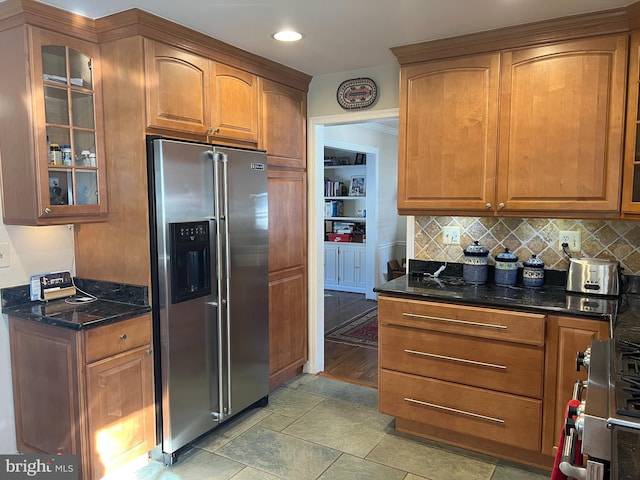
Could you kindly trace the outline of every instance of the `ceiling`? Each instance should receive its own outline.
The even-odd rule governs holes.
[[[232,45],[314,76],[396,63],[395,58],[388,48],[441,38],[565,16],[620,7],[630,4],[632,0],[285,0],[47,0],[43,2],[93,18],[97,18],[136,7],[208,35]],[[284,44],[271,39],[273,32],[286,28],[298,30],[304,34],[304,39],[294,44]]]

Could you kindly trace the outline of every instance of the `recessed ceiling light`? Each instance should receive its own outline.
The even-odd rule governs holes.
[[[286,31],[281,31],[277,32],[272,35],[273,38],[279,41],[288,42],[294,42],[299,40],[303,38],[302,34],[298,32],[289,30],[284,30]]]

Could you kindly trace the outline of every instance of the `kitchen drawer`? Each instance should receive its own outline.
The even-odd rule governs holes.
[[[104,358],[121,353],[136,347],[151,343],[151,320],[149,315],[142,316],[91,329],[85,330],[85,362],[89,363]]]
[[[385,325],[379,325],[380,368],[405,372],[531,397],[542,398],[543,386],[544,354],[542,347],[503,342],[458,335]]]
[[[434,379],[380,369],[379,386],[379,409],[382,413],[460,433],[534,451],[540,451],[541,433],[542,401],[499,392],[491,391]]]
[[[428,330],[535,345],[541,347],[544,343],[544,315],[463,305],[439,303],[415,300],[390,298],[381,296],[378,303],[379,317],[380,324],[398,325]]]

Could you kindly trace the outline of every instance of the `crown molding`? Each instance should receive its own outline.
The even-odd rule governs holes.
[[[390,48],[400,65],[404,65],[446,58],[540,45],[586,37],[630,32],[632,16],[637,20],[636,24],[640,27],[640,1],[627,7],[552,19],[469,34]]]

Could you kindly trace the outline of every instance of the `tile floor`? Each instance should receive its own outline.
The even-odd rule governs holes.
[[[521,468],[492,458],[429,442],[395,432],[392,418],[377,412],[377,390],[313,375],[302,375],[272,393],[267,407],[246,412],[230,423],[219,428],[196,443],[171,468],[155,462],[148,463],[129,475],[118,475],[117,479],[154,480],[369,480],[547,480],[550,476],[543,471]]]

